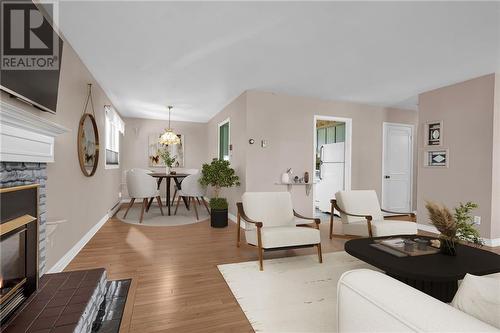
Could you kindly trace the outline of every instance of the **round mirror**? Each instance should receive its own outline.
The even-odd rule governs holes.
[[[99,157],[99,139],[97,125],[94,116],[88,113],[84,113],[79,122],[78,139],[78,155],[80,167],[84,175],[88,177],[93,176],[97,168]]]

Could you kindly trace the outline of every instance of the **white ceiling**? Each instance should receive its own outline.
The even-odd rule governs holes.
[[[418,93],[449,84],[500,70],[500,3],[447,2],[182,2],[67,1],[60,3],[59,25],[64,35],[105,90],[123,116],[163,119],[167,118],[166,105],[175,105],[172,119],[205,122],[245,90],[255,89],[289,94],[388,106],[415,108]]]

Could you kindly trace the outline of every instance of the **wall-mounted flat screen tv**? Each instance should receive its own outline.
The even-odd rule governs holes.
[[[62,57],[63,41],[54,30],[50,23],[33,3],[28,1],[21,1],[1,0],[2,43],[1,62],[1,90],[41,110],[55,113],[57,107],[58,89]]]

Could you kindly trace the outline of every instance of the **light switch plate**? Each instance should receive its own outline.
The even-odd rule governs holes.
[[[268,141],[266,140],[262,140],[261,142],[261,146],[262,148],[266,148],[268,144]]]
[[[474,216],[473,223],[476,225],[480,225],[481,223],[481,216]]]

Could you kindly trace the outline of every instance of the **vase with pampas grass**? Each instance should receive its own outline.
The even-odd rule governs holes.
[[[428,211],[431,222],[438,230],[441,233],[440,238],[441,242],[440,245],[441,253],[454,256],[456,255],[456,243],[460,241],[466,241],[480,246],[484,244],[478,232],[474,227],[473,218],[470,213],[474,209],[478,208],[478,205],[472,202],[462,203],[454,209],[454,214],[452,214],[448,208],[442,205],[437,204],[433,202],[426,202],[426,207]]]

